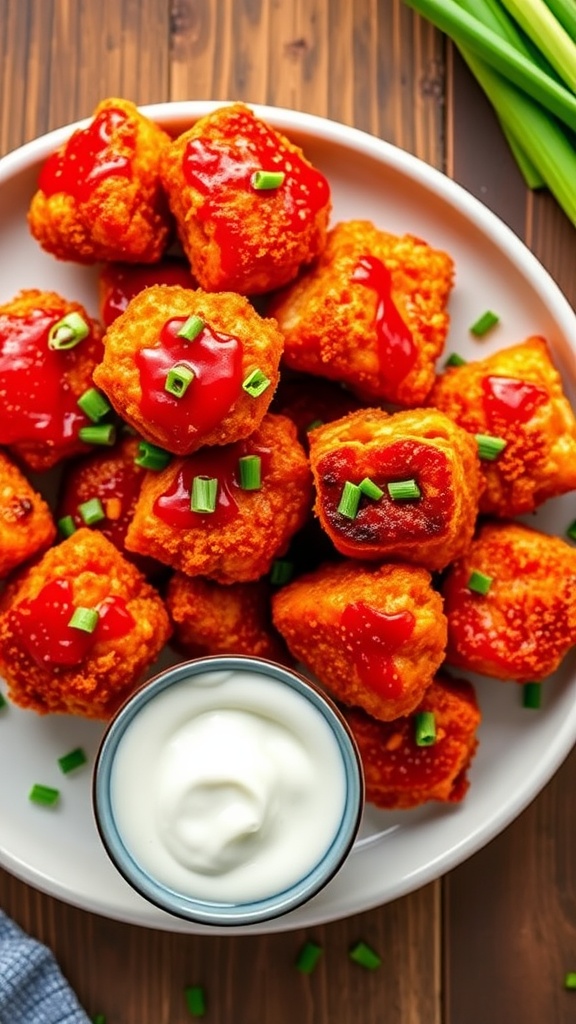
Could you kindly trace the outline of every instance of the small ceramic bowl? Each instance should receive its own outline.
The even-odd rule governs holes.
[[[146,899],[170,914],[199,923],[218,926],[246,925],[278,917],[305,903],[320,891],[341,868],[353,846],[363,809],[364,785],[360,758],[347,724],[335,705],[313,684],[298,673],[262,659],[224,656],[195,659],[164,671],[133,694],[110,720],[94,768],[93,805],[98,830],[108,855],[129,884]]]

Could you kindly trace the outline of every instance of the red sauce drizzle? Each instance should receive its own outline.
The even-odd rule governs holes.
[[[250,438],[228,446],[203,449],[187,459],[178,472],[169,490],[156,499],[153,510],[155,515],[170,526],[180,529],[188,529],[201,527],[214,528],[226,525],[237,515],[238,507],[235,496],[239,489],[238,461],[240,457],[253,454],[261,457],[261,474],[263,483],[270,464],[271,450]],[[197,513],[190,509],[192,485],[195,476],[205,476],[218,479],[217,503],[214,513]]]
[[[51,351],[48,347],[48,335],[50,328],[62,317],[37,310],[23,317],[0,315],[0,436],[3,444],[10,444],[33,441],[64,447],[76,438],[80,427],[91,423],[77,405],[77,401],[64,375],[71,359],[76,360],[75,350]]]
[[[119,109],[109,108],[101,112],[86,129],[80,129],[74,133],[65,145],[49,157],[42,169],[39,180],[39,188],[48,197],[60,192],[65,192],[80,202],[88,201],[94,188],[104,179],[112,175],[131,177],[131,157],[116,153],[112,144],[113,133],[127,122],[127,116]]]
[[[91,634],[68,626],[75,608],[71,582],[64,578],[57,578],[45,585],[36,598],[22,602],[11,614],[11,625],[19,641],[32,659],[42,667],[71,667],[81,663],[97,643],[114,640],[124,636],[134,627],[134,620],[122,598],[110,596],[96,605],[100,617],[95,629]]]
[[[184,263],[174,259],[167,259],[158,264],[149,265],[110,264],[105,269],[102,276],[102,281],[104,296],[101,313],[102,322],[106,328],[125,310],[130,300],[146,288],[157,284],[168,285],[177,285],[190,289],[195,288],[196,284],[189,269]]]
[[[549,397],[547,390],[542,386],[513,378],[497,376],[490,376],[482,379],[483,397],[483,405],[489,424],[495,427],[499,422],[508,425],[523,424],[529,421],[538,407],[547,401]]]
[[[242,346],[238,338],[214,331],[208,325],[192,342],[176,336],[187,318],[179,317],[168,320],[161,331],[159,347],[141,349],[136,356],[142,392],[141,407],[144,418],[167,433],[171,443],[171,450],[178,454],[186,454],[194,442],[197,434],[205,434],[217,426],[231,409],[241,393],[242,377]],[[168,371],[176,364],[181,364],[192,370],[195,375],[184,395],[178,398],[165,391],[165,382]]]
[[[392,298],[392,280],[390,271],[378,258],[367,255],[361,258],[352,275],[352,281],[361,283],[375,291],[378,299],[375,322],[378,346],[380,373],[384,381],[396,387],[402,382],[414,365],[418,353],[411,333],[401,316]]]
[[[359,601],[347,605],[342,614],[340,624],[346,642],[351,650],[355,666],[362,683],[386,699],[394,699],[401,696],[403,691],[402,680],[392,657],[412,636],[415,624],[414,615],[408,611],[389,614],[375,609],[366,603]]]

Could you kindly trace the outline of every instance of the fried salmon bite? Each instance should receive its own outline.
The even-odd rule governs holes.
[[[210,294],[174,286],[148,287],[130,301],[125,312],[115,320],[106,333],[104,359],[94,372],[94,380],[107,395],[117,412],[147,440],[177,455],[188,455],[204,445],[223,445],[247,437],[258,427],[271,401],[278,379],[278,367],[284,342],[274,320],[261,318],[244,297],[230,293]]]
[[[524,682],[542,680],[557,669],[562,659],[576,642],[576,550],[561,540],[516,523],[485,523],[465,557],[454,564],[448,572],[442,587],[448,624],[447,660],[453,665],[500,679]]]
[[[180,239],[200,285],[208,291],[234,291],[244,295],[261,294],[284,285],[295,278],[302,266],[311,262],[323,250],[330,208],[330,191],[326,179],[306,159],[301,149],[256,117],[249,108],[240,103],[214,110],[172,143],[162,159],[162,180],[177,222]]]
[[[413,410],[390,415],[380,409],[361,409],[339,420],[312,430],[309,435],[311,464],[317,494],[315,509],[322,526],[340,553],[357,559],[409,561],[432,570],[443,568],[467,549],[472,537],[476,519],[480,489],[480,471],[475,439],[443,414],[434,410]]]
[[[166,605],[175,629],[176,646],[187,658],[209,655],[238,654],[265,658],[284,663],[291,660],[281,639],[272,626],[269,587],[266,581],[225,586],[197,577],[193,579],[176,572],[169,582],[166,595]]]
[[[542,337],[532,337],[522,343],[497,352],[483,360],[448,369],[438,379],[429,399],[430,404],[440,409],[468,431],[478,436],[485,486],[480,503],[481,512],[507,518],[530,512],[547,499],[576,488],[576,419],[563,392],[561,379],[551,360],[547,344]]]
[[[204,449],[185,459],[175,459],[163,472],[147,474],[126,539],[128,550],[151,556],[191,576],[204,576],[224,584],[253,581],[268,572],[274,559],[285,552],[292,537],[306,520],[311,508],[311,479],[307,458],[296,437],[296,427],[283,416],[267,415],[258,429],[248,439],[224,447]]]
[[[22,563],[49,546],[56,536],[56,529],[48,506],[39,494],[35,492],[31,485],[17,467],[0,451],[0,580]]]
[[[92,385],[93,370],[102,357],[101,331],[96,321],[91,320],[81,305],[66,300],[55,293],[27,290],[19,293],[14,299],[0,307],[0,439],[32,470],[48,469],[64,458],[87,451],[82,435],[84,428],[93,426],[92,420],[85,414],[78,401]]]
[[[468,771],[478,744],[476,733],[481,716],[472,686],[464,681],[438,676],[427,690],[421,703],[411,715],[389,722],[380,722],[358,709],[345,709],[344,713],[358,746],[364,770],[367,801],[383,809],[409,809],[433,800],[450,803],[461,802],[469,787]],[[419,741],[419,726],[425,714],[428,730],[432,721],[435,738],[430,744]]]
[[[89,125],[74,132],[70,139],[48,159],[41,170],[37,191],[32,200],[28,216],[31,232],[43,248],[61,259],[85,263],[116,260],[147,263],[159,260],[167,243],[171,222],[167,202],[160,184],[159,165],[161,154],[171,140],[166,133],[138,111],[134,104],[122,99],[107,99],[99,104]]]
[[[410,234],[400,237],[378,230],[368,221],[352,221],[338,224],[329,234],[326,248],[315,266],[271,302],[269,313],[277,319],[285,340],[284,363],[293,369],[344,382],[364,400],[386,400],[402,406],[420,406],[433,386],[435,373],[434,364],[444,345],[449,323],[446,307],[453,280],[453,263],[449,256]]]
[[[51,549],[34,566],[23,572],[8,586],[3,598],[0,615],[0,669],[8,684],[10,698],[14,703],[41,713],[58,712],[99,719],[108,718],[136,685],[142,673],[152,662],[170,635],[168,617],[160,597],[139,573],[102,534],[82,528],[61,544]]]
[[[375,718],[388,721],[410,713],[420,702],[443,658],[446,642],[446,620],[442,611],[442,598],[432,589],[430,574],[420,567],[388,564],[375,567],[349,562],[327,564],[287,585],[273,596],[273,622],[296,659],[303,661],[335,698],[346,704],[361,707]]]

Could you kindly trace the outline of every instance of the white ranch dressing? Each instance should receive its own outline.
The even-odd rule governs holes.
[[[302,878],[319,862],[333,840],[342,817],[346,795],[346,783],[340,748],[320,710],[285,683],[253,671],[205,673],[185,679],[153,697],[128,725],[115,756],[111,779],[112,810],[122,839],[136,861],[155,879],[179,892],[199,899],[240,902],[262,899],[279,892]]]

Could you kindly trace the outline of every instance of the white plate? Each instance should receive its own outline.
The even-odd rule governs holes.
[[[444,176],[402,151],[353,129],[304,114],[269,108],[254,108],[263,117],[294,139],[331,181],[334,204],[333,220],[365,218],[396,233],[412,232],[454,255],[458,276],[451,304],[452,324],[447,348],[472,358],[538,333],[547,337],[574,401],[576,318],[555,284],[527,249],[494,215]],[[471,789],[462,806],[430,805],[411,812],[386,813],[367,808],[359,841],[345,868],[321,895],[284,919],[253,927],[252,931],[278,931],[328,921],[384,903],[423,885],[460,863],[498,833],[530,802],[562,762],[576,739],[576,660],[570,656],[557,676],[546,684],[543,708],[537,712],[521,708],[519,687],[488,680],[477,681],[483,716],[480,748],[471,770]],[[42,717],[10,707],[0,713],[0,862],[10,871],[40,889],[76,905],[121,920],[173,931],[206,931],[163,914],[135,894],[114,870],[100,845],[92,819],[89,770],[81,770],[73,777],[62,777],[55,759],[80,744],[93,756],[103,729],[98,724],[60,716]],[[28,234],[26,212],[42,161],[71,134],[68,126],[27,145],[0,161],[0,301],[6,301],[23,287],[51,288],[80,301],[96,314],[95,270],[61,263],[44,254]],[[147,113],[162,124],[180,130],[220,103],[193,102],[145,107]],[[573,495],[549,503],[530,522],[544,530],[562,534],[575,515]],[[27,792],[34,781],[61,788],[61,805],[55,809],[38,808],[27,801]],[[486,340],[472,341],[466,329],[488,307],[500,313],[501,323]]]

